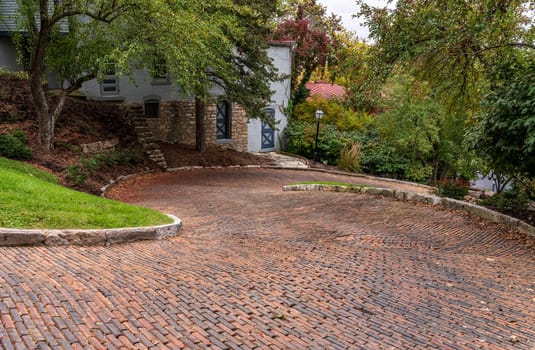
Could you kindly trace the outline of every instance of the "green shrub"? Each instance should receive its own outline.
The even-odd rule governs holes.
[[[27,80],[28,78],[28,72],[24,71],[16,72],[14,72],[7,68],[2,66],[1,68],[0,66],[0,77],[5,77],[9,79],[18,80]]]
[[[318,159],[326,164],[335,165],[337,164],[339,159],[341,150],[352,140],[351,135],[345,132],[340,131],[336,126],[332,125],[324,125],[320,130],[319,136],[318,149]]]
[[[520,180],[522,186],[522,190],[528,197],[530,199],[534,200],[535,198],[535,178],[524,178]]]
[[[136,152],[125,150],[106,153],[99,153],[87,158],[83,157],[76,163],[67,167],[65,174],[65,178],[68,183],[75,185],[80,185],[84,184],[92,173],[106,167],[111,167],[115,166],[133,164],[137,163],[141,160],[141,156]]]
[[[488,206],[495,207],[500,209],[521,210],[526,210],[529,205],[529,198],[527,194],[520,187],[515,185],[510,189],[498,194],[491,196],[480,201],[480,204]]]
[[[383,143],[372,142],[368,141],[367,143],[364,143],[362,149],[363,153],[361,159],[361,165],[364,172],[377,175],[401,179],[404,178],[407,171],[409,161],[405,158],[396,152],[393,148],[388,146]]]
[[[465,180],[452,179],[454,180],[443,180],[437,184],[437,192],[436,192],[438,196],[451,198],[461,200],[468,194],[469,188],[469,182]]]
[[[74,164],[69,166],[68,166],[65,171],[65,180],[69,183],[75,185],[80,185],[84,184],[87,180],[89,175],[87,170],[80,165],[78,164]]]
[[[27,140],[26,136],[20,129],[16,129],[9,134],[0,133],[0,156],[5,156],[3,157],[21,160],[25,160],[31,158],[31,152],[30,148],[26,146]]]
[[[414,161],[409,163],[406,170],[405,175],[402,177],[407,180],[422,183],[426,183],[430,179],[433,169],[431,165],[425,165],[418,161]]]
[[[309,158],[312,153],[312,144],[313,140],[310,135],[312,134],[311,128],[312,126],[308,123],[291,118],[288,124],[284,131],[286,140],[286,151],[293,153],[302,155]]]

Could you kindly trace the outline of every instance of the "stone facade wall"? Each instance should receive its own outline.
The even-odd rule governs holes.
[[[160,107],[160,116],[157,118],[147,118],[147,123],[153,134],[156,139],[170,143],[193,144],[195,143],[195,106],[194,101],[169,101],[161,102]]]
[[[165,101],[160,103],[160,116],[157,118],[147,118],[147,123],[153,134],[156,139],[171,143],[177,143],[191,145],[195,145],[195,104],[194,100],[185,100],[183,101]],[[221,147],[235,149],[241,151],[247,151],[247,114],[243,108],[236,104],[232,104],[231,133],[232,138],[230,141],[216,142],[216,108],[215,104],[208,105],[205,117],[206,129],[206,137],[207,145],[217,145]]]

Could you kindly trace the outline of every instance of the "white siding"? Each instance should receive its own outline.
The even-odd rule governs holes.
[[[17,29],[17,18],[19,15],[18,6],[17,0],[0,0],[0,34],[4,34],[8,32],[11,32]],[[60,20],[61,32],[68,32],[68,21],[65,19],[61,21]],[[50,9],[53,9],[53,0],[49,0],[49,4]],[[39,20],[37,12],[36,14],[36,19],[39,26]]]
[[[148,96],[158,96],[163,101],[175,101],[182,98],[179,93],[178,88],[173,85],[169,84],[164,85],[160,84],[153,84],[153,80],[148,71],[139,70],[134,73],[133,82],[129,77],[123,76],[119,76],[119,81],[118,94],[114,98],[122,100],[126,102],[142,103]],[[97,100],[102,99],[113,99],[114,97],[110,95],[102,96],[101,83],[94,79],[82,84],[80,91],[85,94],[88,98]]]
[[[287,124],[287,118],[282,111],[287,107],[290,96],[290,90],[291,86],[289,77],[281,81],[272,83],[270,88],[274,93],[270,104],[265,108],[273,108],[275,111],[275,119],[277,122],[275,133],[275,147],[272,149],[262,149],[261,145],[262,137],[262,122],[258,119],[250,119],[248,126],[248,152],[277,151],[281,149],[281,143],[283,140],[283,132]],[[269,57],[272,58],[274,65],[279,69],[279,74],[288,75],[291,73],[291,47],[286,44],[281,45],[273,45],[269,48],[268,53]]]

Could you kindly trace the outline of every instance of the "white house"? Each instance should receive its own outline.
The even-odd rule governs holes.
[[[145,117],[153,135],[158,140],[172,143],[195,144],[195,126],[194,99],[190,96],[181,96],[180,89],[174,86],[167,75],[154,76],[144,69],[134,72],[133,79],[125,76],[107,75],[100,81],[94,79],[84,83],[80,90],[88,99],[119,102],[129,104],[142,104]],[[272,42],[268,50],[268,54],[281,75],[285,77],[283,81],[271,82],[272,98],[266,108],[266,112],[272,115],[276,121],[274,127],[252,116],[248,116],[240,106],[221,99],[207,109],[206,124],[207,144],[214,144],[250,152],[263,152],[280,150],[282,141],[282,132],[288,122],[284,112],[290,97],[290,83],[292,42]],[[215,96],[222,95],[214,88],[210,93]]]

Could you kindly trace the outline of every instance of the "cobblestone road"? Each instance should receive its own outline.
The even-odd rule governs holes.
[[[331,175],[286,171],[241,169],[192,171],[150,176],[123,183],[113,191],[112,196],[167,211],[181,217],[184,222],[183,235],[169,240],[102,247],[54,247],[0,248],[0,349],[41,349],[54,348],[69,349],[176,349],[180,348],[253,349],[535,349],[535,249],[533,243],[502,231],[495,225],[455,212],[367,195],[321,192],[281,192],[280,186],[303,179],[349,180]]]

